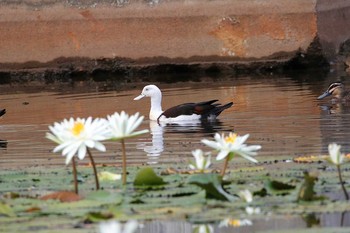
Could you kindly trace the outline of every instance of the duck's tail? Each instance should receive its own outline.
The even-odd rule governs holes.
[[[225,109],[230,108],[233,104],[233,102],[230,102],[224,105],[217,104],[217,106],[215,106],[215,108],[211,111],[211,115],[215,115],[216,117],[220,115]]]
[[[231,107],[233,104],[233,102],[230,102],[224,105],[218,104],[213,104],[212,106],[213,108],[206,114],[204,116],[203,114],[201,119],[204,120],[215,121],[218,116],[226,109]]]

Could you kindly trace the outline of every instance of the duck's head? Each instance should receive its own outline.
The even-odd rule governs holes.
[[[153,98],[151,97],[161,98],[162,95],[160,89],[155,85],[148,85],[144,87],[140,95],[134,98],[134,100],[139,100],[145,97],[148,97]]]
[[[330,84],[330,85],[326,91],[316,99],[320,100],[326,97],[331,95],[339,99],[339,97],[340,99],[344,90],[344,86],[343,84],[339,82],[337,82]]]

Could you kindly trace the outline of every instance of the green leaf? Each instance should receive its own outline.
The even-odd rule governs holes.
[[[204,225],[195,226],[193,229],[192,233],[209,233],[213,232],[213,230],[211,226],[210,225],[206,225],[202,224]]]
[[[275,180],[268,180],[265,185],[266,189],[269,192],[267,193],[278,195],[285,195],[289,193],[295,189],[295,186],[290,184]]]
[[[102,181],[114,181],[119,180],[121,179],[121,175],[119,174],[112,173],[107,171],[103,171],[99,173],[98,174],[99,180]]]
[[[112,203],[116,204],[117,203],[121,203],[123,199],[121,194],[113,192],[113,193],[107,191],[101,190],[98,191],[90,192],[86,197],[87,200],[100,201],[98,202],[105,203]]]
[[[134,185],[137,186],[155,186],[162,185],[166,184],[162,178],[156,174],[152,168],[150,167],[145,167],[147,168],[142,168],[136,175],[134,182]]]
[[[206,198],[212,198],[220,200],[228,201],[232,201],[236,199],[235,197],[229,194],[223,189],[222,184],[222,177],[216,174],[197,174],[192,176],[188,179],[188,183],[197,185],[206,191]]]
[[[312,173],[308,173],[306,170],[304,173],[304,180],[301,186],[300,187],[298,194],[298,201],[311,201],[317,199],[315,195],[314,186],[318,178],[317,179],[317,174]]]
[[[12,208],[11,207],[4,203],[1,203],[0,201],[0,216],[3,215],[9,217],[16,217],[16,215]]]
[[[91,212],[87,214],[85,221],[96,222],[97,222],[110,219],[114,217],[113,216],[111,213],[93,212]]]

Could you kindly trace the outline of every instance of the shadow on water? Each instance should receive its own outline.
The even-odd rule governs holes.
[[[0,139],[0,149],[6,149],[7,147],[7,141],[5,140]]]

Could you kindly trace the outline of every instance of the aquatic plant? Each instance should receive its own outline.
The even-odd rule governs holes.
[[[261,149],[261,145],[255,145],[247,146],[245,143],[249,136],[249,133],[243,136],[239,136],[234,133],[230,133],[227,137],[223,134],[216,133],[214,136],[214,141],[203,139],[202,143],[218,151],[219,152],[215,160],[221,160],[226,159],[221,174],[223,177],[227,168],[228,162],[233,159],[234,155],[237,154],[246,159],[252,162],[256,163],[258,162],[255,158],[251,157],[257,154],[257,150]]]
[[[192,233],[214,233],[214,229],[213,226],[212,226],[208,224],[203,224],[199,225],[195,225],[194,224]]]
[[[241,190],[238,194],[241,199],[248,203],[251,203],[253,200],[253,195],[249,190],[245,189],[246,190]]]
[[[238,194],[241,199],[245,201],[248,205],[245,209],[247,214],[251,215],[254,214],[259,214],[261,212],[259,207],[254,207],[250,206],[250,204],[253,200],[253,195],[249,190],[245,189],[246,190],[241,190]]]
[[[343,191],[345,196],[346,200],[349,200],[349,196],[345,187],[344,184],[342,177],[341,170],[340,166],[345,162],[345,156],[344,154],[340,152],[341,146],[335,143],[333,143],[328,145],[329,157],[329,161],[335,165],[337,169],[339,180]]]
[[[101,222],[99,225],[99,232],[102,233],[131,233],[135,232],[138,227],[139,223],[135,220],[131,220],[125,223],[123,228],[122,224],[117,221],[113,220],[105,222]]]
[[[234,227],[249,226],[253,224],[251,220],[247,219],[239,219],[231,218],[227,218],[221,221],[220,222],[218,227],[220,228],[225,227],[230,227],[228,226]]]
[[[46,137],[59,145],[54,148],[53,152],[57,152],[62,151],[62,155],[67,157],[65,163],[68,164],[72,161],[74,181],[75,192],[78,193],[77,173],[76,168],[76,163],[74,157],[75,155],[81,160],[85,158],[86,154],[88,154],[94,171],[96,187],[97,191],[99,188],[99,183],[98,179],[97,172],[94,160],[89,148],[94,148],[100,151],[106,151],[105,147],[100,141],[106,140],[107,136],[108,130],[106,126],[105,120],[101,119],[92,119],[92,117],[88,117],[87,119],[77,118],[78,119],[70,118],[69,120],[65,119],[61,122],[55,122],[53,125],[48,127],[51,132],[46,133]]]
[[[100,180],[108,181],[112,181],[119,180],[121,179],[121,175],[119,174],[112,173],[107,171],[103,171],[99,173],[98,172],[98,176]]]
[[[107,123],[109,130],[109,139],[112,140],[120,141],[122,146],[122,154],[123,180],[123,184],[126,184],[126,178],[127,174],[126,169],[127,164],[126,163],[126,158],[125,139],[135,137],[148,132],[148,130],[135,131],[137,127],[141,124],[144,118],[143,116],[139,116],[139,113],[130,116],[123,111],[120,113],[116,113],[107,116]]]
[[[197,149],[193,151],[192,152],[193,157],[194,155],[195,161],[190,161],[189,167],[193,170],[197,170],[201,172],[204,172],[204,170],[209,168],[211,164],[211,157],[210,153],[207,157],[204,156],[204,152],[202,151],[203,150]]]

